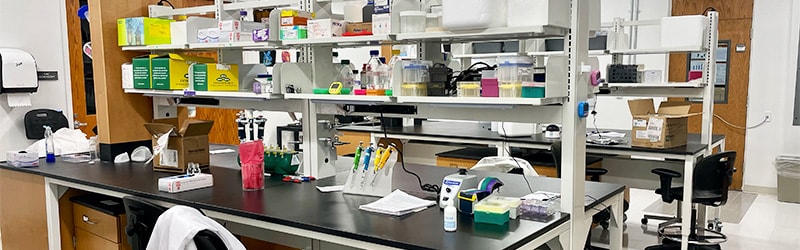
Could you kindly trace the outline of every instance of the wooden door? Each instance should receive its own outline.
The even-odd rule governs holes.
[[[67,17],[68,46],[70,61],[70,69],[72,97],[74,128],[79,129],[90,137],[96,135],[96,129],[97,123],[93,75],[92,70],[92,59],[83,52],[85,44],[90,41],[89,21],[80,18],[77,14],[80,7],[88,4],[86,0],[65,0]]]
[[[746,127],[750,61],[750,38],[752,23],[753,0],[673,0],[672,16],[702,14],[711,7],[720,13],[719,30],[719,42],[728,44],[727,87],[727,100],[723,103],[717,103],[714,108],[715,117],[713,121],[713,134],[722,134],[726,136],[725,150],[736,151],[738,156],[735,165],[738,170],[734,175],[734,180],[731,188],[740,190],[742,186],[742,179],[744,171],[743,163],[746,131],[726,124],[719,119],[723,119],[737,126]],[[685,53],[670,54],[669,81],[687,82],[687,68],[690,60]],[[695,116],[689,120],[689,130],[693,133],[699,133],[701,129],[701,116]],[[692,112],[702,112],[701,104],[693,104]],[[737,51],[736,46],[744,45],[744,51]],[[720,91],[718,95],[724,95],[726,92]]]

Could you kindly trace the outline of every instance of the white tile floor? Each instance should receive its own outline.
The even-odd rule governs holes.
[[[748,210],[740,223],[723,223],[723,233],[727,235],[730,240],[722,245],[722,249],[757,249],[761,250],[772,249],[800,249],[800,204],[779,202],[775,196],[767,195],[758,195],[752,205]],[[631,189],[631,201],[630,208],[627,213],[628,217],[625,240],[626,249],[642,250],[647,246],[656,244],[658,240],[655,233],[657,221],[651,221],[646,228],[642,227],[640,220],[643,215],[642,211],[654,202],[660,199],[652,190]],[[593,234],[593,241],[602,241],[603,234],[599,231],[595,230]]]

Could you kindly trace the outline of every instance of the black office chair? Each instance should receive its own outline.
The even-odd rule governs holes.
[[[732,177],[735,170],[734,165],[737,152],[723,152],[715,154],[703,159],[696,164],[694,171],[693,190],[691,222],[691,231],[689,235],[689,244],[693,247],[689,249],[719,249],[719,244],[728,240],[724,234],[713,230],[697,227],[697,204],[716,207],[722,206],[727,202],[729,187],[732,182]],[[683,200],[684,187],[671,187],[672,179],[681,177],[680,173],[665,169],[655,169],[651,171],[659,176],[661,188],[657,189],[656,193],[661,195],[663,202],[670,203]],[[660,225],[658,231],[659,235],[665,238],[665,244],[645,248],[649,250],[664,249],[679,249],[681,237],[680,226],[673,223],[669,225]],[[670,217],[671,221],[680,221],[679,216],[677,219]],[[653,218],[651,215],[645,218]]]
[[[127,223],[125,231],[132,249],[133,250],[145,250],[149,241],[157,220],[160,215],[164,213],[167,209],[140,198],[131,196],[123,197],[123,202],[125,207],[127,219]],[[196,234],[193,239],[198,250],[227,250],[227,248],[218,235],[208,230],[202,230]]]

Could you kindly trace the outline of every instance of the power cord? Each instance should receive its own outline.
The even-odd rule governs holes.
[[[159,0],[157,3],[157,5],[162,6],[164,6],[164,3],[167,3],[171,8],[175,9],[175,7],[170,1],[166,0]]]
[[[506,152],[517,165],[523,171],[522,176],[526,183],[528,188],[531,193],[534,193],[530,183],[525,174],[525,169],[522,168],[520,163],[518,162],[516,158],[512,156],[509,148],[503,147]],[[499,127],[502,129],[504,134],[508,135],[502,123]],[[507,141],[507,137],[503,136],[503,141],[505,145]]]
[[[603,211],[608,209],[611,207],[601,202],[596,198],[588,194],[584,196],[587,197],[591,199],[595,202],[599,202],[602,207],[604,208],[600,209],[592,207],[591,208],[591,209],[599,211]]]
[[[759,123],[756,125],[747,127],[743,126],[738,126],[731,123],[720,116],[716,114],[714,114],[714,117],[718,119],[727,125],[734,128],[739,129],[747,130],[750,129],[754,129],[762,126],[768,122],[770,118],[765,116],[763,120]]]
[[[433,184],[423,184],[421,177],[417,174],[408,170],[405,165],[403,150],[402,151],[399,147],[395,147],[399,155],[399,160],[401,164],[403,171],[415,177],[418,181],[421,190],[428,192],[439,193],[441,189],[441,187],[437,185]],[[389,137],[388,139],[388,134],[385,126],[383,110],[382,109],[380,113],[381,123],[381,128],[384,135],[384,139],[386,139],[388,144]]]

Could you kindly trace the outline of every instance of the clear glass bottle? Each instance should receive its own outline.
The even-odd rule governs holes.
[[[376,71],[378,78],[378,86],[381,87],[376,89],[386,89],[384,90],[392,89],[391,86],[391,68],[388,64],[384,63],[386,62],[386,58],[385,57],[381,57],[380,59],[381,65],[379,65]]]
[[[355,85],[354,81],[353,70],[354,70],[351,65],[350,60],[345,59],[340,62],[339,70],[339,74],[338,75],[337,80],[343,84],[343,88],[348,88],[352,89]]]
[[[55,151],[54,138],[52,130],[50,126],[44,126],[45,132],[45,142],[46,158],[46,162],[55,162],[56,160],[55,155]]]
[[[380,75],[378,72],[378,67],[382,64],[379,57],[380,51],[376,50],[370,50],[370,58],[367,64],[366,70],[368,79],[368,89],[382,89],[380,79]]]

